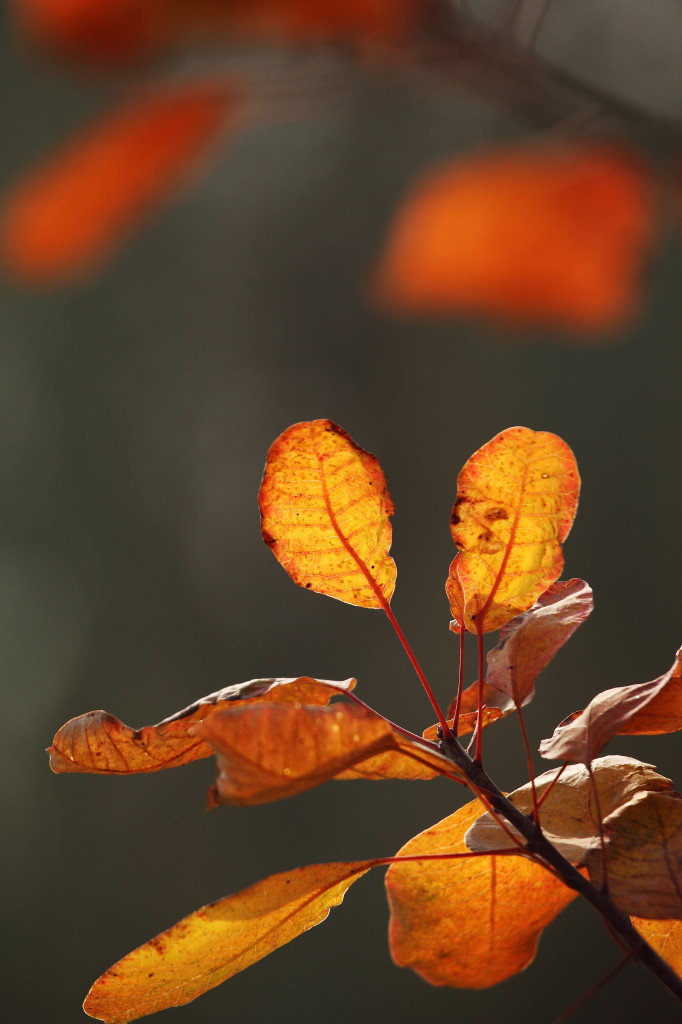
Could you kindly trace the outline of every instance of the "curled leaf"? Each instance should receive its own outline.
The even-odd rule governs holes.
[[[85,999],[84,1010],[89,1016],[113,1024],[123,1024],[166,1008],[186,1004],[269,954],[312,927],[324,921],[333,907],[341,903],[347,889],[374,865],[374,860],[312,865],[271,876],[242,891],[201,908],[124,957],[96,980]]]
[[[171,197],[223,130],[235,103],[223,80],[185,82],[148,92],[108,115],[45,162],[10,193],[5,202],[0,229],[0,243],[3,261],[14,275],[30,281],[58,280],[80,275],[104,258],[125,234],[154,209]]]
[[[452,562],[446,588],[454,617],[471,632],[488,632],[501,627],[516,615],[529,609],[557,578],[563,567],[562,544],[570,530],[577,508],[580,481],[574,456],[567,444],[554,434],[514,426],[498,434],[469,459],[459,474],[457,496],[451,519],[452,537],[460,552]]]
[[[467,735],[475,730],[478,717],[477,711],[467,710],[472,706],[476,706],[477,700],[472,699],[476,696],[477,685],[475,684],[465,690],[467,711],[459,716],[457,732],[458,736]],[[484,703],[482,719],[482,727],[484,728],[503,717],[512,710],[514,706],[504,709],[489,705],[487,699],[488,689],[484,687]],[[434,741],[440,738],[439,724],[434,724],[423,731],[423,737],[428,740]],[[449,727],[454,728],[454,717],[447,719]],[[452,712],[452,704],[448,711],[449,716]],[[494,691],[496,695],[500,692]]]
[[[551,737],[542,741],[539,748],[542,756],[549,759],[587,763],[616,735],[631,734],[648,735],[674,732],[682,729],[682,651],[681,647],[671,668],[661,676],[649,682],[613,688],[598,694],[583,711],[573,714],[558,726]]]
[[[599,837],[599,817],[594,793],[587,768],[582,765],[570,765],[563,770],[555,769],[538,776],[535,781],[537,797],[541,801],[540,818],[543,832],[563,855],[573,863],[582,864]],[[602,816],[611,814],[641,792],[670,792],[673,783],[656,772],[652,766],[627,757],[607,756],[592,762],[593,777]],[[485,812],[473,824],[465,836],[466,847],[475,852],[489,852],[508,846],[509,834],[502,829],[489,812]],[[525,784],[508,797],[514,805],[525,814],[531,814],[533,805],[531,784]],[[508,825],[508,829],[518,835],[514,826]],[[543,796],[551,786],[548,796]]]
[[[682,919],[682,798],[677,794],[640,792],[603,820],[606,839],[606,868],[609,894],[614,903],[625,913],[653,919]],[[585,860],[593,882],[598,886],[604,883],[603,860],[600,846],[596,843],[587,853]]]
[[[509,696],[517,706],[524,706],[533,698],[535,681],[538,675],[590,614],[593,608],[592,590],[583,580],[574,579],[554,583],[541,595],[530,610],[516,617],[501,628],[498,645],[488,653],[486,683]]]
[[[546,324],[596,331],[615,329],[631,315],[638,298],[642,265],[648,254],[653,224],[653,208],[646,175],[635,154],[612,145],[589,144],[492,151],[453,161],[419,181],[396,216],[378,274],[378,295],[394,310],[412,312],[480,312],[511,323]]]
[[[336,704],[330,707],[310,707],[299,704],[270,703],[223,710],[197,725],[193,730],[215,748],[218,765],[216,782],[209,795],[209,806],[221,803],[251,805],[291,796],[336,777],[347,778],[430,778],[439,772],[453,774],[458,773],[453,763],[428,747],[397,733],[384,718],[367,708],[352,704]]]
[[[380,608],[390,601],[395,586],[396,566],[390,555],[392,502],[377,458],[361,449],[337,424],[325,419],[295,424],[284,432],[270,447],[259,497],[263,537],[292,579],[301,586],[361,607]]]
[[[541,932],[576,895],[544,869],[524,857],[499,857],[482,855],[481,857],[391,864],[386,879],[391,918],[389,937],[392,956],[398,965],[410,967],[431,984],[465,988],[484,988],[499,983],[527,967],[534,958]],[[408,842],[396,856],[466,852],[464,834],[480,813],[481,803],[475,800]]]
[[[256,679],[222,689],[203,698],[155,725],[134,730],[105,711],[93,711],[70,720],[57,733],[49,750],[51,768],[55,773],[76,772],[107,774],[125,774],[156,771],[189,763],[212,755],[214,751],[208,742],[191,732],[192,727],[227,706],[233,707],[252,702],[298,702],[325,705],[336,696],[353,689],[356,683],[354,679],[338,682],[299,677],[300,678]]]

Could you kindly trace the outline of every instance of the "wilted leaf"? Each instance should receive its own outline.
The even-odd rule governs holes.
[[[453,763],[427,747],[400,735],[377,713],[354,704],[336,704],[330,707],[309,707],[299,704],[270,703],[223,710],[195,727],[195,732],[211,743],[217,754],[218,770],[216,782],[209,795],[209,803],[256,804],[293,795],[338,776],[345,778],[429,778],[438,772],[457,773]]]
[[[558,726],[552,736],[542,741],[539,748],[542,756],[549,759],[588,763],[614,735],[631,734],[652,735],[682,730],[682,647],[677,653],[675,662],[667,673],[650,682],[613,688],[598,694],[582,712],[572,715]]]
[[[564,856],[574,863],[583,863],[587,852],[599,837],[599,819],[587,768],[582,765],[572,765],[562,770],[554,769],[537,777],[534,783],[538,799],[542,799],[544,792],[553,784],[551,791],[541,804],[540,815],[543,832]],[[627,757],[608,756],[593,761],[592,768],[602,816],[607,816],[626,803],[637,793],[644,791],[670,792],[673,783],[656,772],[652,766]],[[465,836],[466,847],[475,852],[489,852],[508,846],[509,836],[487,811],[475,821]],[[533,805],[531,784],[526,784],[509,795],[510,801],[525,814],[531,814]],[[513,826],[507,825],[508,829],[518,835]],[[554,781],[560,772],[558,782]]]
[[[377,277],[379,297],[400,312],[480,312],[511,323],[548,324],[587,330],[613,330],[631,315],[639,298],[641,270],[649,248],[654,220],[647,177],[635,154],[612,145],[589,144],[500,150],[458,159],[420,180],[396,216]]]
[[[527,611],[560,574],[563,567],[561,544],[569,533],[577,508],[580,481],[574,456],[567,444],[554,434],[534,431],[524,427],[514,427],[501,432],[472,456],[459,474],[457,497],[451,519],[452,537],[460,552],[452,562],[446,587],[453,615],[472,632],[498,629],[519,613]]]
[[[341,903],[347,889],[375,864],[374,860],[313,865],[274,875],[242,891],[201,908],[118,961],[94,983],[84,1003],[86,1014],[112,1024],[123,1024],[163,1009],[187,1003],[261,959],[307,930],[325,920],[331,908]]]
[[[604,819],[604,830],[606,837],[606,863],[609,893],[614,903],[625,913],[653,919],[682,918],[682,799],[676,794],[640,792],[634,795],[631,800]],[[602,850],[596,843],[584,859],[593,882],[597,885],[603,884]]]
[[[361,607],[380,608],[392,598],[397,569],[390,555],[392,502],[377,458],[362,449],[336,424],[324,419],[292,425],[274,442],[269,451],[259,498],[264,539],[294,581],[304,587]]]
[[[682,920],[651,920],[639,917],[633,916],[632,923],[652,948],[682,977]]]
[[[533,959],[542,930],[577,895],[528,858],[483,856],[458,860],[392,864],[386,878],[391,917],[389,936],[392,955],[397,965],[410,967],[432,984],[471,988],[484,988],[505,980],[528,966]],[[481,804],[475,800],[407,843],[396,856],[465,852],[464,834],[480,813]]]
[[[82,274],[100,261],[137,222],[172,196],[221,133],[235,104],[224,81],[189,81],[144,94],[108,115],[45,162],[11,192],[5,201],[0,238],[3,260],[12,273],[28,280],[57,280]]]
[[[51,769],[55,772],[80,772],[110,774],[124,774],[155,771],[184,764],[213,755],[214,749],[201,738],[190,733],[191,727],[227,706],[233,707],[256,701],[297,702],[325,705],[336,696],[353,689],[356,682],[353,678],[339,683],[300,676],[296,679],[257,679],[225,688],[209,695],[155,725],[133,730],[105,711],[92,711],[69,721],[58,731],[49,750]]]
[[[583,580],[574,579],[554,583],[542,594],[530,610],[518,616],[501,628],[498,645],[488,653],[486,683],[511,697],[516,705],[524,705],[532,699],[537,676],[589,615],[593,609],[592,590]]]

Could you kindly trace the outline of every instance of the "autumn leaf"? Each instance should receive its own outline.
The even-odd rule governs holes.
[[[462,695],[466,697],[466,711],[459,716],[457,726],[457,737],[467,735],[475,730],[478,718],[478,711],[468,710],[472,706],[476,706],[477,700],[473,700],[477,690],[477,683],[466,689]],[[513,704],[506,709],[488,705],[486,698],[489,691],[484,687],[482,726],[484,728],[503,717],[513,709]],[[423,731],[423,737],[428,740],[433,741],[440,739],[439,724],[434,724]],[[447,725],[454,730],[454,717],[447,717]],[[451,707],[446,714],[451,715]],[[490,692],[499,693],[499,691],[493,691],[490,687]]]
[[[639,735],[651,735],[674,732],[682,729],[682,651],[681,647],[671,668],[661,676],[649,682],[613,688],[598,694],[583,711],[570,716],[556,728],[552,737],[542,740],[539,750],[542,756],[549,759],[587,763],[616,735],[632,734]]]
[[[192,730],[215,747],[218,766],[216,782],[209,795],[209,807],[221,803],[251,805],[291,796],[336,777],[347,778],[431,778],[439,772],[457,775],[457,769],[449,760],[428,747],[397,733],[385,719],[370,709],[353,704],[336,704],[330,707],[309,707],[299,704],[270,703],[222,710],[200,723]]]
[[[331,908],[340,904],[348,888],[377,862],[371,860],[341,863],[317,864],[274,875],[242,891],[201,908],[118,961],[93,984],[84,1003],[84,1010],[91,1017],[114,1024],[123,1024],[166,1008],[186,1004],[264,957],[326,919]]]
[[[510,323],[556,325],[560,327],[596,331],[616,329],[631,316],[639,297],[641,275],[653,232],[653,210],[646,173],[635,154],[613,144],[589,143],[492,150],[459,159],[428,173],[414,188],[395,217],[377,276],[377,291],[381,300],[396,311],[437,313],[480,312]]]
[[[542,931],[576,895],[542,867],[521,856],[505,857],[483,856],[446,861],[438,860],[390,865],[386,878],[391,917],[389,937],[392,956],[399,966],[409,966],[431,984],[475,989],[492,986],[523,970],[533,960]],[[475,800],[408,842],[396,856],[466,852],[463,835],[480,814],[481,804]]]
[[[591,784],[588,769],[582,765],[573,765],[544,773],[535,779],[535,790],[541,805],[540,815],[543,833],[568,860],[581,865],[599,837],[599,815],[595,798],[595,788],[601,814],[605,816],[611,814],[641,792],[671,792],[672,782],[655,771],[652,766],[627,757],[607,756],[592,762],[594,789]],[[472,825],[464,837],[467,848],[475,852],[490,852],[509,845],[509,831],[519,835],[513,826],[507,825],[508,831],[503,830],[490,813],[485,811]],[[533,810],[532,786],[529,782],[509,795],[510,802],[528,816]]]
[[[653,920],[632,916],[632,923],[647,942],[658,954],[665,961],[682,977],[682,920]]]
[[[100,262],[139,221],[170,198],[200,162],[234,115],[234,98],[223,80],[191,80],[153,89],[127,103],[89,128],[17,185],[6,198],[0,228],[0,247],[5,265],[15,276],[30,281],[56,281],[81,275]]]
[[[389,554],[393,506],[378,460],[354,443],[346,432],[328,419],[294,424],[274,442],[269,451],[259,498],[263,537],[292,579],[301,586],[361,607],[382,608],[390,602],[396,580],[396,566]]]
[[[590,614],[593,608],[592,590],[583,580],[573,579],[554,583],[541,595],[530,610],[516,617],[501,628],[498,645],[488,653],[486,684],[510,696],[517,706],[523,706],[533,698],[535,681],[538,675]]]
[[[157,724],[134,730],[105,711],[93,711],[70,720],[57,733],[49,750],[51,768],[55,773],[78,772],[109,774],[124,774],[156,771],[189,763],[212,755],[214,751],[210,744],[191,732],[192,727],[228,706],[235,707],[254,702],[304,702],[308,704],[326,705],[336,696],[353,689],[357,682],[353,679],[337,682],[301,677],[298,678],[256,679],[222,689],[203,698]]]
[[[459,474],[457,496],[451,519],[452,537],[460,552],[452,562],[446,588],[453,616],[471,632],[488,632],[501,627],[519,613],[527,611],[560,574],[563,567],[562,544],[569,532],[576,512],[580,484],[576,462],[571,449],[556,435],[523,427],[512,427],[498,434],[471,457]]]
[[[682,798],[677,794],[640,792],[604,819],[603,826],[606,839],[606,867],[609,895],[618,908],[628,914],[654,919],[682,918]],[[603,885],[604,877],[602,852],[598,843],[587,851],[585,861],[594,885]]]

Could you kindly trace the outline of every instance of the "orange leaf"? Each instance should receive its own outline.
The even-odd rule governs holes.
[[[550,759],[588,763],[614,735],[651,735],[679,731],[682,727],[682,648],[677,652],[675,662],[667,673],[649,682],[613,688],[598,694],[582,712],[572,714],[556,728],[552,737],[542,741],[539,748],[542,756]]]
[[[391,917],[389,936],[392,955],[397,965],[410,967],[432,984],[469,988],[484,988],[505,980],[528,966],[533,959],[542,930],[576,895],[547,871],[524,857],[482,857],[448,861],[430,861],[390,865],[386,878]],[[481,812],[481,803],[475,800],[408,842],[396,856],[465,852],[464,834]]]
[[[472,632],[488,632],[501,627],[516,615],[527,610],[559,575],[563,567],[561,544],[569,533],[577,508],[580,481],[574,456],[567,444],[554,434],[514,426],[498,434],[468,460],[458,477],[458,490],[451,521],[452,538],[461,551],[452,562],[446,588],[453,615]]]
[[[632,923],[652,948],[682,977],[682,920],[651,920],[639,917],[633,916]]]
[[[386,720],[370,709],[351,704],[336,704],[330,707],[309,707],[299,704],[270,703],[223,710],[196,726],[194,732],[210,742],[216,751],[218,766],[217,779],[209,794],[209,806],[221,803],[251,805],[291,796],[338,776],[349,778],[430,778],[439,772],[457,774],[455,766],[440,754],[395,732]],[[394,754],[390,759],[379,757],[387,752]]]
[[[151,211],[169,199],[221,133],[234,104],[222,81],[187,81],[140,96],[107,116],[46,162],[10,193],[5,203],[0,238],[4,262],[13,273],[28,280],[57,280],[83,274],[104,258],[127,233]]]
[[[325,419],[295,424],[284,432],[270,447],[259,497],[263,536],[277,558],[295,582],[304,587],[361,607],[381,608],[390,601],[395,586],[396,566],[390,555],[392,502],[377,458],[361,449],[337,424]]]
[[[457,160],[428,175],[414,188],[396,217],[378,275],[379,295],[397,311],[485,313],[508,322],[557,324],[561,327],[594,330],[615,329],[632,314],[639,291],[639,279],[652,234],[653,215],[645,173],[633,154],[614,145],[593,144],[495,151]]]
[[[459,716],[457,734],[459,736],[467,735],[475,730],[478,715],[477,711],[468,710],[469,706],[477,706],[477,683],[473,685],[463,692],[463,701],[466,705],[467,711]],[[484,728],[503,717],[514,709],[512,705],[505,709],[489,705],[487,699],[489,693],[493,693],[506,698],[490,688],[484,687],[484,703],[482,721],[482,727]],[[439,739],[439,724],[434,724],[423,731],[423,738],[433,741]],[[454,728],[454,717],[447,719],[449,727]],[[452,712],[452,704],[448,711],[449,716]]]
[[[498,645],[488,653],[486,683],[509,696],[518,707],[527,704],[533,698],[535,679],[593,610],[592,590],[583,580],[573,579],[554,583],[542,594],[530,610],[516,617],[501,628]]]
[[[563,855],[574,863],[583,863],[588,850],[592,849],[599,836],[599,818],[593,790],[587,769],[581,765],[572,765],[563,770],[555,769],[538,776],[534,782],[538,799],[542,799],[540,816],[543,832]],[[608,756],[594,760],[591,766],[602,816],[609,815],[630,801],[637,792],[669,792],[672,788],[671,781],[657,773],[651,766],[628,757]],[[465,835],[465,843],[470,850],[477,852],[491,852],[509,845],[509,832],[504,831],[490,813],[486,812],[477,819]],[[526,815],[530,815],[533,807],[532,787],[527,783],[509,796],[510,801]],[[518,834],[513,826],[507,825],[508,830]],[[544,796],[551,785],[551,792]]]
[[[94,711],[70,720],[57,733],[49,750],[51,768],[55,773],[74,772],[121,774],[156,771],[178,766],[211,756],[214,752],[210,744],[190,732],[194,725],[228,706],[233,707],[258,701],[297,702],[325,705],[337,695],[354,689],[356,680],[333,682],[301,677],[296,679],[258,679],[228,687],[207,696],[155,725],[133,730],[105,711]]]
[[[84,1010],[89,1015],[110,1024],[123,1024],[166,1008],[186,1004],[261,959],[307,930],[325,920],[331,908],[340,904],[348,888],[374,865],[374,860],[342,863],[317,864],[274,875],[242,891],[197,910],[117,962],[94,983],[84,1003]]]
[[[635,794],[630,801],[604,819],[604,830],[606,838],[606,864],[609,894],[614,903],[625,913],[653,919],[682,918],[682,798],[677,794],[641,792]],[[601,848],[596,842],[584,858],[594,885],[602,885],[604,880]]]

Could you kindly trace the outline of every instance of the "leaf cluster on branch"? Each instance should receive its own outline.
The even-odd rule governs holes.
[[[283,872],[200,909],[124,957],[94,983],[83,1006],[92,1017],[117,1024],[190,1001],[322,921],[366,871],[384,866],[391,917],[389,940],[393,959],[435,985],[482,989],[505,980],[531,964],[543,929],[579,894],[592,904],[629,960],[645,964],[676,997],[682,1000],[682,799],[652,766],[624,756],[598,756],[612,736],[672,732],[682,729],[682,656],[656,681],[606,690],[541,743],[541,755],[562,764],[535,778],[522,709],[533,697],[538,675],[592,611],[592,592],[583,580],[558,581],[564,562],[562,548],[578,507],[579,475],[569,446],[554,434],[516,426],[503,431],[472,455],[460,473],[450,526],[457,551],[445,584],[460,645],[459,684],[447,713],[443,711],[391,607],[397,569],[390,553],[392,503],[379,462],[329,419],[294,424],[275,441],[269,452],[259,496],[264,540],[296,584],[360,607],[383,611],[390,621],[432,705],[437,723],[420,735],[372,710],[355,692],[355,680],[256,679],[212,693],[156,725],[134,730],[101,710],[68,721],[56,734],[49,752],[53,771],[116,774],[151,772],[215,755],[217,769],[208,804],[258,804],[293,795],[332,779],[426,780],[441,776],[469,789],[474,799],[406,843],[396,854],[360,861],[313,865]],[[511,713],[517,715],[528,762],[529,782],[506,797],[483,768],[483,732]],[[465,640],[468,632],[477,640],[476,682],[465,689]],[[499,630],[499,641],[485,659],[484,635]],[[458,737],[473,734],[466,749]]]

